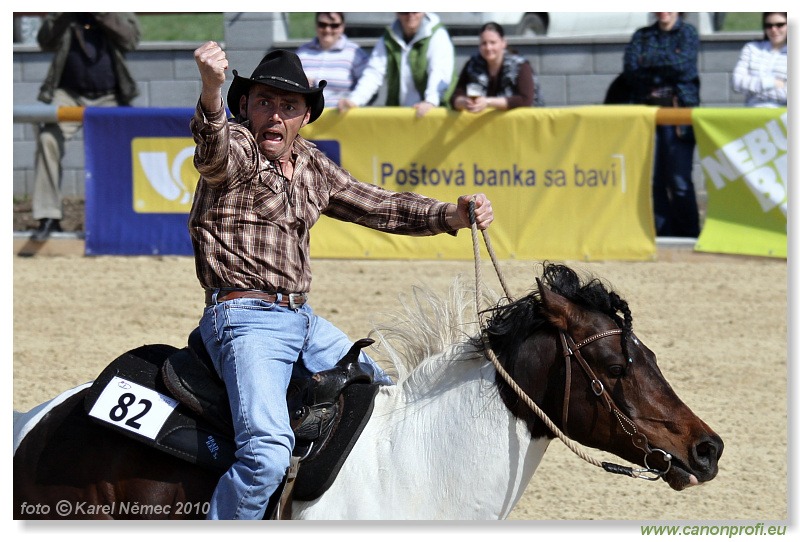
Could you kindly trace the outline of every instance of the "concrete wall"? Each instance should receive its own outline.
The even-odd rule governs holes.
[[[596,38],[531,38],[509,37],[509,45],[528,58],[539,77],[546,105],[550,107],[576,106],[602,103],[608,86],[622,69],[622,55],[629,36]],[[192,42],[146,42],[128,56],[130,68],[139,85],[141,94],[132,104],[137,107],[194,107],[201,89],[192,51],[201,44]],[[303,41],[287,40],[282,15],[278,13],[225,13],[225,47],[231,67],[247,77],[271,46],[294,49]],[[756,33],[707,35],[702,37],[699,63],[701,82],[701,104],[710,107],[742,106],[743,98],[730,90],[730,75],[744,42],[761,37]],[[13,47],[13,102],[15,106],[38,104],[36,97],[51,61],[51,54],[41,52],[35,44],[15,43]],[[15,123],[13,127],[13,194],[16,199],[30,197],[33,185],[34,128],[31,123]],[[82,131],[75,139],[67,142],[64,163],[63,189],[65,196],[84,196],[84,160]],[[456,49],[456,64],[460,68],[477,47],[476,38],[461,37],[453,39]],[[369,51],[375,40],[363,39],[357,41]]]

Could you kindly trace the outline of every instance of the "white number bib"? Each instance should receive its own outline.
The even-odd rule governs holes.
[[[177,405],[177,401],[156,391],[118,377],[113,377],[105,387],[90,411],[89,415],[154,440],[167,419]]]

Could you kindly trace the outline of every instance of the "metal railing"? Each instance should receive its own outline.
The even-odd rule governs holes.
[[[79,106],[73,106],[67,107],[42,104],[35,105],[15,105],[13,109],[13,123],[37,122],[82,122],[85,107]],[[691,125],[692,108],[659,108],[656,114],[656,125]]]
[[[13,123],[33,123],[72,122],[82,122],[85,107],[81,106],[59,106],[43,104],[35,105],[15,105],[13,108]]]

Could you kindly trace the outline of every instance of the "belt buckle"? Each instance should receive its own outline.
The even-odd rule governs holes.
[[[305,295],[298,293],[288,293],[288,307],[293,310],[298,308],[302,306],[305,302]],[[303,300],[298,304],[297,299]]]

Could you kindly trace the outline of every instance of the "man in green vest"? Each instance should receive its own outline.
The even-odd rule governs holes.
[[[420,12],[399,12],[395,22],[387,28],[373,50],[368,65],[350,97],[339,100],[338,109],[343,112],[353,107],[363,106],[369,103],[384,84],[386,85],[386,105],[415,107],[417,117],[422,117],[432,108],[446,104],[453,89],[455,56],[454,47],[447,31],[436,14]]]

